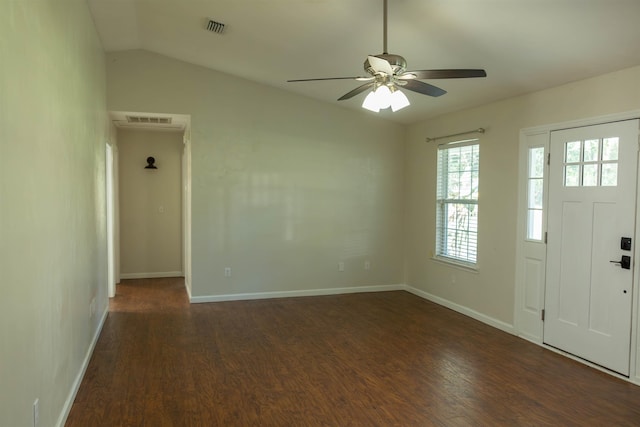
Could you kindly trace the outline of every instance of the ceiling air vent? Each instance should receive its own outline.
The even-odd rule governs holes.
[[[220,34],[224,31],[225,25],[226,24],[222,23],[209,19],[207,25],[207,30],[213,32]]]
[[[127,116],[127,121],[130,123],[135,123],[156,124],[171,124],[171,117],[155,117],[135,116]]]

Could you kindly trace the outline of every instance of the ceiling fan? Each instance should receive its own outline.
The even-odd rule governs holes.
[[[383,54],[369,55],[364,63],[364,70],[370,75],[363,77],[344,77],[322,78],[288,80],[288,82],[297,82],[335,80],[353,80],[366,82],[337,99],[340,101],[349,99],[367,90],[372,89],[365,99],[362,107],[377,112],[381,109],[391,108],[396,111],[409,105],[409,101],[399,89],[401,88],[433,97],[444,95],[446,91],[436,86],[420,81],[424,79],[441,79],[487,77],[484,69],[444,69],[407,71],[407,62],[402,56],[387,53],[387,0],[383,0]]]

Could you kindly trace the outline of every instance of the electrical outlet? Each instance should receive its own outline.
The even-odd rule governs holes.
[[[225,267],[224,272],[224,276],[227,277],[231,277],[232,272],[231,271],[231,267]]]
[[[343,261],[340,261],[338,264],[338,271],[342,271],[341,272],[345,270],[345,265]]]
[[[38,427],[39,423],[39,400],[40,399],[36,398],[33,404],[33,427]]]
[[[371,266],[370,262],[369,260],[365,260],[364,263],[364,269],[366,270],[370,270]]]

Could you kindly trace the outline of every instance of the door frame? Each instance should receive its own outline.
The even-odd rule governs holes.
[[[192,213],[191,209],[192,203],[191,194],[191,176],[192,170],[191,147],[191,122],[189,121],[183,135],[182,173],[182,206],[183,246],[183,271],[187,293],[190,301],[192,296],[192,263],[191,244],[192,240],[191,227]]]
[[[183,275],[185,279],[185,284],[190,300],[191,294],[192,253],[191,249],[192,233],[192,200],[191,196],[192,178],[191,122],[192,118],[190,114],[184,114],[170,113],[169,115],[179,117],[185,120],[185,127],[182,133],[183,150],[181,160],[182,164],[181,181],[181,213],[182,249],[181,254]],[[111,194],[105,190],[107,194],[106,209],[113,209],[111,232],[107,231],[107,251],[113,258],[112,264],[107,258],[108,274],[113,274],[113,285],[108,277],[108,294],[109,298],[115,297],[116,285],[121,282],[120,259],[120,213],[119,186],[120,176],[117,137],[118,127],[111,125],[111,136],[107,143],[110,147],[112,156],[111,167],[106,166],[106,174],[112,173],[112,189]],[[168,115],[165,113],[110,111],[109,116],[111,120],[119,120],[121,115],[154,115],[159,114]],[[127,126],[131,129],[136,127]],[[106,154],[108,149],[104,149]]]
[[[630,369],[628,378],[589,362],[549,346],[543,343],[543,327],[542,312],[544,308],[544,302],[546,266],[546,244],[541,241],[535,261],[538,269],[535,280],[531,279],[532,275],[528,268],[532,264],[531,253],[531,242],[526,240],[527,210],[527,164],[529,147],[545,147],[545,159],[549,152],[551,131],[640,118],[640,110],[626,112],[551,124],[522,129],[520,132],[517,228],[515,297],[514,302],[514,330],[517,335],[539,345],[607,373],[640,385],[640,339],[639,335],[640,327],[639,311],[640,303],[639,275],[640,267],[640,251],[634,252],[631,339]],[[548,165],[544,167],[543,231],[547,231],[546,218],[548,211]],[[640,234],[640,210],[637,203],[635,216],[636,226],[634,239],[639,242]],[[637,191],[640,191],[640,172],[636,178]]]
[[[116,237],[117,223],[116,208],[115,208],[117,197],[117,147],[111,145],[111,141],[107,141],[105,149],[106,161],[106,212],[107,234],[107,289],[108,297],[111,298],[115,297],[117,278],[117,261],[116,250],[117,244]]]

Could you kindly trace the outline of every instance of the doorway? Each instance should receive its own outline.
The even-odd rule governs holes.
[[[140,198],[148,197],[149,201],[148,205],[154,209],[158,217],[166,217],[170,214],[179,218],[178,231],[179,240],[168,245],[178,247],[178,267],[169,271],[174,275],[184,276],[187,290],[191,281],[191,197],[190,193],[191,179],[190,116],[177,114],[144,113],[136,112],[110,112],[111,126],[110,147],[107,148],[106,162],[107,172],[107,198],[108,236],[107,240],[109,259],[108,280],[110,297],[115,296],[115,284],[128,275],[122,268],[122,260],[126,255],[121,253],[120,237],[124,220],[120,214],[122,193],[118,190],[122,185],[122,169],[118,166],[127,154],[118,147],[124,143],[126,133],[138,131],[152,135],[150,139],[159,141],[163,135],[172,134],[178,135],[177,160],[177,173],[173,174],[178,193],[177,203],[168,207],[158,196],[145,191],[140,194]],[[143,178],[153,184],[161,178],[158,170],[165,159],[163,154],[156,159],[156,169],[146,169],[148,157],[153,157],[154,148],[145,152],[139,169],[146,173]],[[148,247],[153,247],[153,242],[146,238]],[[145,221],[142,227],[150,227],[150,221]],[[158,275],[149,277],[163,277],[163,271]],[[148,258],[158,258],[149,254]],[[167,167],[159,171],[168,171]],[[145,270],[141,273],[154,272]]]
[[[627,120],[618,122],[553,131],[550,135],[549,191],[547,221],[548,239],[547,243],[543,343],[557,348],[628,377],[630,366],[634,250],[639,120]]]

